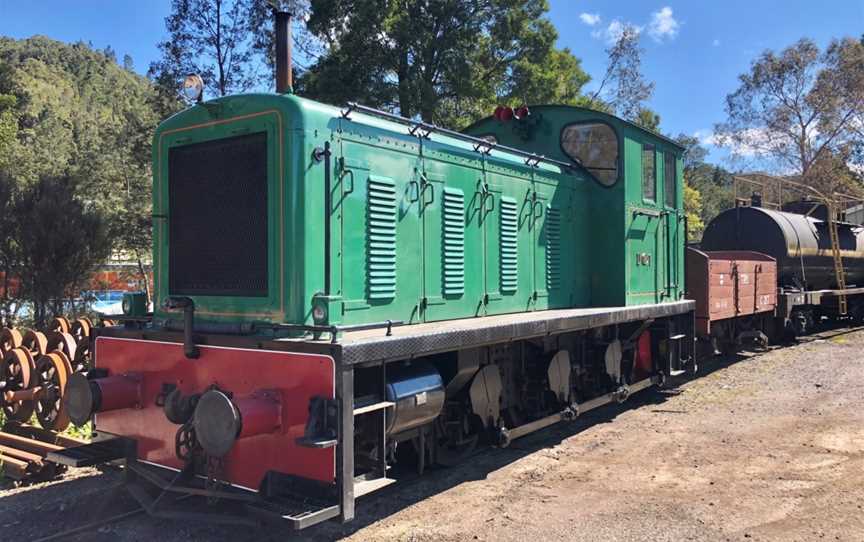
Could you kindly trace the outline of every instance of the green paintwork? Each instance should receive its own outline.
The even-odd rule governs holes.
[[[683,268],[684,234],[682,149],[673,141],[608,114],[576,107],[551,105],[531,107],[530,122],[500,122],[491,117],[475,123],[465,132],[480,136],[494,135],[498,143],[569,162],[560,145],[560,135],[565,126],[575,122],[598,121],[610,125],[616,132],[619,143],[619,181],[611,187],[602,186],[586,173],[576,174],[586,182],[575,191],[574,238],[563,246],[575,247],[572,257],[563,259],[563,265],[572,265],[578,283],[574,305],[609,306],[647,304],[683,298]],[[642,198],[642,148],[643,144],[653,145],[656,153],[656,194],[653,202]],[[674,154],[677,169],[675,179],[675,206],[666,207],[663,178],[664,153]],[[637,257],[641,254],[650,256],[650,265],[642,265]],[[562,192],[563,185],[555,189]]]
[[[601,117],[615,128],[622,143],[620,181],[610,189],[601,186],[582,170],[563,172],[546,164],[530,168],[521,157],[502,152],[477,153],[471,143],[436,134],[424,139],[410,135],[404,125],[354,112],[346,120],[338,109],[294,96],[261,94],[228,97],[192,107],[163,122],[154,137],[154,251],[156,300],[168,297],[167,224],[173,211],[168,208],[168,152],[175,146],[263,131],[268,134],[269,288],[267,297],[194,296],[197,318],[214,321],[312,324],[312,304],[326,306],[330,324],[354,324],[389,320],[432,321],[553,308],[652,303],[682,296],[683,235],[680,149],[671,142],[610,116],[578,108],[549,106],[535,109],[533,128],[515,128],[488,118],[468,129],[474,134],[495,134],[499,142],[569,162],[557,143],[561,127],[572,121]],[[659,218],[633,214],[634,209],[665,210],[659,205],[641,200],[641,144],[652,143],[658,151],[657,200],[663,204],[662,155],[667,150],[678,155],[677,206]],[[325,214],[325,162],[313,159],[314,149],[330,145],[331,209]],[[330,293],[325,292],[324,220],[330,220]],[[636,253],[651,253],[651,265],[636,265]],[[156,318],[176,317],[157,307]]]

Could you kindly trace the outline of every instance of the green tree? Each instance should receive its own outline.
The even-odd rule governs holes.
[[[634,123],[646,129],[657,132],[659,129],[661,119],[659,115],[650,109],[642,107],[639,111]]]
[[[581,88],[588,80],[578,61],[569,51],[555,48],[557,33],[545,15],[548,10],[547,0],[441,0],[434,2],[419,0],[310,0],[309,31],[325,45],[326,51],[299,79],[298,91],[309,97],[336,104],[354,100],[374,106],[398,111],[401,115],[450,126],[460,126],[489,113],[496,103],[577,103]]]
[[[696,241],[700,239],[705,226],[723,210],[734,207],[734,195],[730,174],[718,166],[713,165],[706,162],[708,151],[700,143],[698,138],[684,134],[679,134],[675,139],[685,150],[683,155],[685,184],[684,201],[685,211],[688,217],[689,235],[689,240]]]
[[[726,97],[727,122],[717,125],[715,130],[721,141],[739,154],[753,156],[759,164],[769,170],[786,174],[790,172],[827,194],[836,189],[837,170],[827,165],[845,166],[864,144],[860,128],[864,122],[864,44],[852,37],[832,41],[823,53],[812,40],[803,39],[780,52],[765,51],[752,64],[749,72],[741,75],[739,88]]]
[[[161,86],[168,95],[178,95],[185,75],[196,72],[203,78],[207,90],[216,96],[223,96],[234,93],[247,91],[260,81],[254,60],[255,54],[249,23],[251,19],[251,3],[264,0],[172,0],[170,14],[165,20],[168,37],[157,45],[162,53],[161,59],[151,64],[148,75]]]
[[[119,253],[134,258],[140,255],[142,268],[149,262],[150,207],[151,174],[150,170],[152,133],[161,118],[160,107],[177,109],[177,97],[163,101],[150,81],[118,65],[111,52],[99,52],[82,43],[64,44],[39,36],[25,40],[0,39],[0,95],[13,96],[11,109],[3,110],[14,119],[15,134],[11,139],[5,138],[0,155],[0,169],[6,189],[0,191],[0,219],[10,218],[26,223],[33,221],[32,217],[9,214],[8,205],[43,178],[75,178],[67,186],[74,201],[100,216],[112,234],[113,248]],[[0,242],[0,266],[13,264],[16,247]]]
[[[687,233],[688,241],[698,241],[704,232],[705,224],[702,219],[703,208],[702,203],[702,196],[698,189],[686,183],[684,189],[684,206],[688,229]]]
[[[101,214],[93,206],[86,205],[74,197],[74,181],[68,177],[55,177],[43,176],[23,191],[13,207],[13,214],[18,217],[38,217],[38,220],[18,221],[13,233],[18,242],[13,273],[21,280],[21,296],[33,302],[33,318],[37,327],[45,326],[50,313],[65,314],[64,300],[74,298],[88,282],[91,274],[111,253],[111,240],[107,226]]]
[[[11,148],[17,136],[18,130],[18,117],[16,109],[17,101],[17,97],[9,94],[0,94],[0,170],[12,157]]]

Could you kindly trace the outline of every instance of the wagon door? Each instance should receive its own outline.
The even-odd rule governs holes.
[[[419,304],[422,294],[422,268],[419,164],[416,156],[389,149],[353,142],[346,138],[343,142],[343,153],[338,174],[337,205],[341,211],[342,233],[343,323],[349,324],[390,320],[419,321]]]

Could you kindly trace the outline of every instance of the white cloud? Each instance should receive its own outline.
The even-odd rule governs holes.
[[[680,24],[674,17],[672,7],[666,6],[656,12],[652,13],[650,22],[648,28],[648,33],[655,41],[660,42],[667,38],[671,40],[675,38],[679,30]]]
[[[701,129],[693,132],[692,136],[698,139],[699,143],[704,146],[717,146],[718,142],[717,138],[714,133],[712,129]]]
[[[595,38],[602,39],[611,45],[615,43],[620,39],[624,32],[628,27],[633,29],[636,34],[640,34],[644,28],[628,22],[623,22],[618,19],[614,19],[604,28],[602,28],[592,31],[591,35]]]
[[[707,144],[728,148],[733,156],[747,158],[765,158],[777,152],[782,152],[788,145],[788,141],[784,135],[778,132],[774,132],[766,128],[746,128],[733,134],[712,134],[705,139]]]
[[[721,41],[718,39],[714,39],[712,42],[712,46],[715,47],[717,47],[721,45]]]
[[[590,13],[580,13],[579,17],[583,23],[589,26],[593,26],[597,24],[601,21],[601,16],[597,13],[592,14]]]

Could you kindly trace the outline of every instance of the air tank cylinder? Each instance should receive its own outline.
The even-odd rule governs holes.
[[[388,414],[387,425],[387,435],[397,434],[430,423],[441,413],[444,404],[445,394],[442,377],[435,367],[431,364],[419,362],[414,362],[391,368],[389,366],[386,382],[386,400],[396,404]]]

